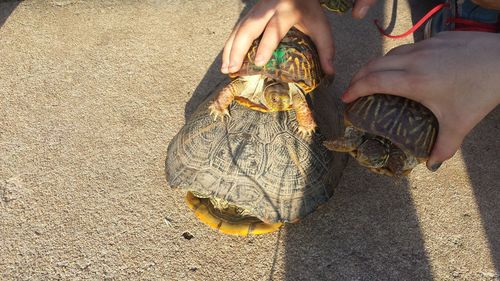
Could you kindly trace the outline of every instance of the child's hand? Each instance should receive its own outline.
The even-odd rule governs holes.
[[[263,37],[258,48],[255,61],[257,65],[264,65],[269,60],[279,43],[286,34],[290,28],[294,26],[301,31],[310,36],[317,48],[320,58],[320,62],[323,69],[327,74],[333,74],[334,45],[331,29],[323,10],[320,5],[319,0],[260,0],[237,25],[226,42],[223,54],[221,71],[224,73],[232,73],[237,72],[240,68],[243,60],[253,41],[263,33]],[[356,0],[352,13],[353,17],[358,18],[363,18],[376,0]]]
[[[430,39],[414,44],[404,45],[393,49],[383,57],[377,58],[365,66],[354,76],[348,89],[342,98],[344,102],[351,102],[359,97],[377,93],[391,94],[406,97],[421,103],[430,109],[435,115],[439,122],[439,134],[430,157],[427,163],[428,168],[435,171],[443,161],[452,157],[469,131],[500,103],[500,51],[500,35],[495,33],[453,31],[441,33]]]
[[[279,43],[289,30],[293,26],[310,36],[317,48],[320,58],[320,62],[324,71],[329,74],[333,74],[334,70],[333,67],[334,49],[332,32],[326,17],[320,5],[318,0],[270,0],[266,1],[259,1],[250,11],[238,24],[233,31],[226,43],[223,53],[221,71],[224,73],[232,73],[236,72],[240,69],[243,60],[253,41],[264,33],[257,51],[255,62],[258,65],[264,65],[271,57],[273,52]]]

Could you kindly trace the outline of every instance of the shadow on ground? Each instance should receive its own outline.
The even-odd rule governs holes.
[[[223,81],[229,81],[226,74],[222,74],[220,70],[222,61],[222,49],[208,69],[206,73],[202,79],[193,92],[192,96],[187,103],[185,107],[185,119],[187,120],[189,117],[202,102],[212,93],[214,89],[218,88]],[[238,19],[239,22],[243,16],[246,15],[251,8],[257,1],[251,0],[241,0],[243,7]],[[236,21],[235,25],[238,23]]]
[[[16,8],[21,2],[22,1],[8,1],[4,2],[0,2],[0,28],[1,28],[8,18]]]
[[[409,186],[406,181],[396,182],[386,177],[371,174],[351,161],[345,170],[344,176],[333,197],[327,206],[298,224],[287,226],[285,238],[286,250],[285,256],[286,262],[285,276],[287,280],[432,280],[432,275],[416,213],[409,191]],[[370,22],[372,18],[383,18],[384,3],[379,3],[370,14],[367,20],[360,22],[353,21],[349,16],[339,17],[331,16],[332,24],[335,29],[335,38],[337,52],[336,67],[338,74],[336,81],[332,88],[331,93],[338,96],[345,90],[350,79],[361,66],[374,57],[383,55],[381,36]],[[387,26],[387,32],[391,32],[395,24],[394,17]],[[351,25],[350,32],[344,31],[341,26]],[[391,15],[395,16],[395,6]],[[350,44],[343,44],[347,40]],[[397,6],[397,1],[392,5]]]
[[[491,257],[496,269],[497,275],[500,273],[500,204],[500,194],[499,190],[500,176],[499,170],[500,166],[498,155],[500,155],[500,109],[498,108],[481,121],[469,135],[464,142],[461,150],[467,169],[467,170],[481,217],[483,227],[488,240]]]

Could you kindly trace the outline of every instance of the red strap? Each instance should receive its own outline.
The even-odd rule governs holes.
[[[446,3],[443,3],[438,5],[432,9],[421,19],[411,28],[407,31],[401,34],[397,35],[391,35],[385,32],[384,30],[379,24],[377,19],[374,20],[374,23],[380,32],[380,33],[389,38],[397,39],[398,38],[402,38],[407,36],[413,33],[423,24],[431,17],[438,12],[442,9],[442,8],[450,6]]]
[[[484,23],[466,19],[460,18],[453,18],[448,21],[454,23],[455,23],[455,30],[460,31],[474,31],[493,32],[497,32],[499,28],[497,24],[492,24]]]

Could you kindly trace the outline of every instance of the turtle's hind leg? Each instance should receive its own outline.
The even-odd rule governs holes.
[[[218,93],[217,97],[213,100],[209,106],[210,114],[216,122],[219,118],[223,120],[225,116],[231,117],[228,108],[236,96],[243,90],[245,86],[245,82],[241,79],[237,78],[227,85]]]

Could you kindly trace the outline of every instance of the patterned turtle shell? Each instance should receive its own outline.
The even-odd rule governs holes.
[[[295,28],[292,28],[280,43],[277,48],[273,53],[271,58],[266,65],[259,67],[254,64],[254,60],[261,38],[256,39],[251,46],[244,60],[240,71],[231,75],[231,77],[254,75],[263,75],[278,80],[289,83],[296,83],[305,93],[309,93],[317,87],[324,75],[320,66],[318,54],[314,45],[309,37]]]
[[[430,154],[438,133],[439,126],[436,118],[430,110],[421,104],[415,101],[397,96],[382,94],[376,94],[369,96],[363,97],[348,105],[345,111],[345,119],[355,127],[370,134],[381,136],[389,140],[401,149],[422,161],[428,158]]]
[[[301,138],[297,133],[296,115],[293,111],[265,113],[248,109],[236,102],[229,106],[233,116],[225,122],[214,122],[209,115],[207,105],[203,103],[169,144],[166,166],[166,174],[170,186],[177,187],[196,194],[202,194],[206,197],[217,197],[248,211],[254,216],[266,223],[295,222],[313,211],[320,205],[328,201],[333,193],[333,189],[339,181],[346,162],[346,157],[339,153],[332,153],[323,146],[324,137],[316,132],[308,139]],[[330,125],[338,135],[341,129],[340,122],[335,122]]]

